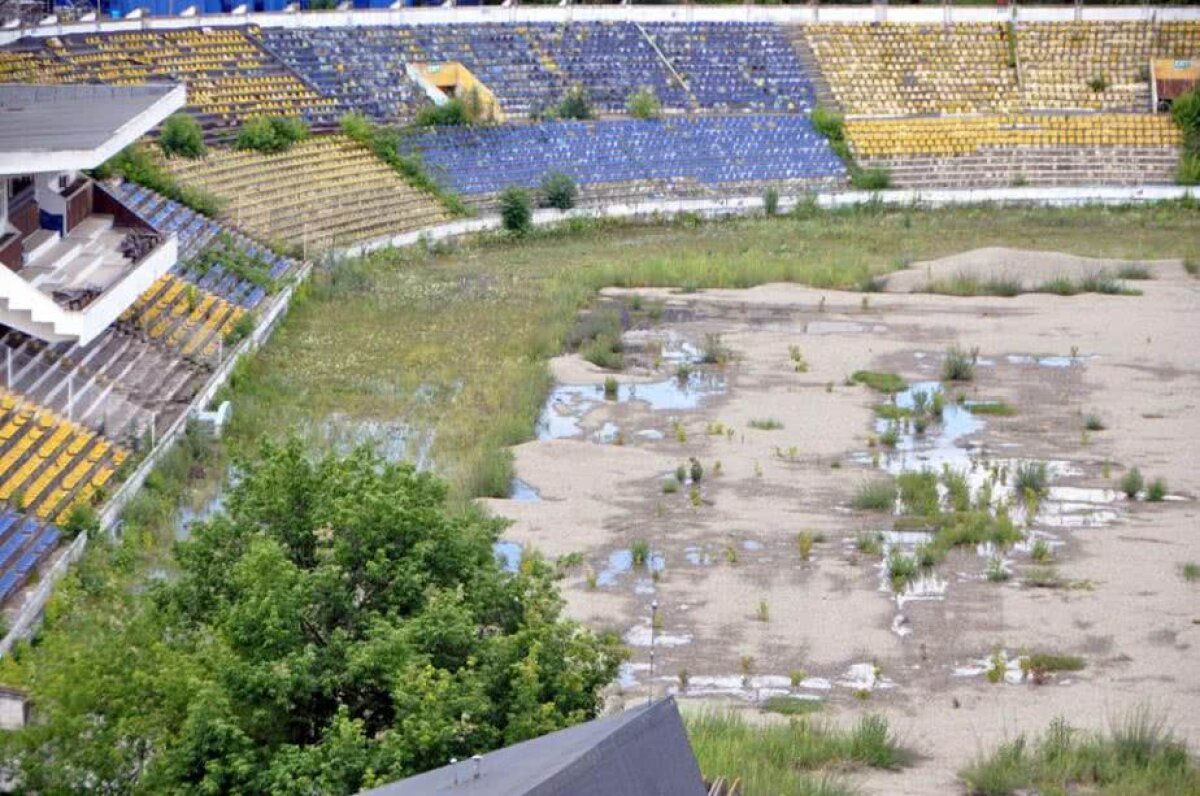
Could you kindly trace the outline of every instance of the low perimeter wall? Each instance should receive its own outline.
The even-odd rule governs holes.
[[[851,191],[810,194],[821,208],[837,208],[872,202],[920,208],[983,204],[1062,207],[1096,205],[1124,205],[1179,199],[1193,195],[1189,189],[1177,186],[1095,187],[898,190],[879,192]],[[184,431],[189,418],[204,408],[227,379],[238,361],[263,345],[289,309],[296,288],[312,274],[310,263],[279,293],[264,314],[256,330],[227,357],[182,415],[162,434],[154,448],[113,495],[101,514],[101,531],[113,534],[121,512],[163,455]],[[536,210],[532,222],[537,226],[550,226],[571,218],[666,219],[687,213],[713,218],[760,213],[764,207],[761,195],[720,199],[692,199],[604,205],[565,211]],[[7,654],[18,640],[28,638],[38,626],[55,583],[65,575],[70,565],[81,557],[87,545],[87,534],[81,534],[60,555],[22,606],[17,619],[0,643],[0,656]],[[375,239],[341,250],[341,256],[356,256],[388,248],[400,248],[501,229],[498,215],[450,222],[423,230]],[[779,209],[784,213],[809,198],[803,195],[782,196]]]

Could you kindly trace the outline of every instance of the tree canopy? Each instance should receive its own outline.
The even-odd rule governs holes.
[[[564,618],[552,568],[534,554],[513,574],[497,565],[492,546],[504,524],[476,509],[449,510],[443,482],[408,465],[385,462],[366,450],[312,460],[297,441],[281,445],[265,443],[254,461],[240,463],[241,480],[229,491],[222,514],[192,526],[192,537],[175,548],[176,572],[136,595],[126,593],[83,644],[64,633],[49,633],[26,683],[34,700],[35,719],[27,729],[0,738],[4,762],[25,791],[131,793],[349,793],[594,717],[600,705],[599,690],[614,678],[622,652],[615,638],[598,636]],[[85,561],[67,591],[105,571]]]

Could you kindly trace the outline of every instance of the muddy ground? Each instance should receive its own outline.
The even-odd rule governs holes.
[[[512,500],[489,502],[495,512],[513,518],[505,550],[515,564],[521,549],[536,548],[549,557],[583,554],[562,583],[571,614],[593,627],[618,631],[634,653],[613,695],[615,703],[675,692],[686,710],[722,702],[754,711],[770,696],[821,699],[827,715],[846,722],[865,711],[883,712],[920,759],[904,772],[860,775],[858,783],[873,793],[943,793],[958,790],[954,773],[980,751],[1017,733],[1039,731],[1055,716],[1098,729],[1133,706],[1148,704],[1194,744],[1200,737],[1200,672],[1193,647],[1200,642],[1200,586],[1180,576],[1182,563],[1200,560],[1195,497],[1200,491],[1198,399],[1200,392],[1200,285],[1177,263],[1153,263],[1154,280],[1127,283],[1144,294],[962,298],[902,293],[862,295],[776,284],[742,291],[638,291],[645,301],[664,301],[662,318],[626,334],[631,364],[613,401],[599,387],[609,374],[571,355],[553,363],[560,386],[548,403],[539,440],[516,448],[518,488]],[[1017,461],[1049,461],[1052,488],[1026,531],[1052,547],[1057,588],[1031,586],[1030,542],[1006,550],[962,549],[897,595],[884,575],[881,557],[858,550],[859,534],[891,531],[892,513],[853,510],[857,486],[885,471],[949,464],[980,482],[994,474],[1000,496]],[[889,450],[873,407],[889,398],[846,379],[856,370],[896,371],[910,382],[939,382],[944,352],[953,344],[978,353],[973,381],[943,387],[949,409],[942,422],[919,436],[910,427]],[[1087,667],[1035,684],[1022,677],[1015,660],[1031,650],[1082,656]],[[1112,488],[1131,466],[1167,482],[1169,498],[1161,503],[1128,500]],[[694,457],[704,467],[701,481],[663,492],[678,466]],[[716,333],[732,355],[725,364],[698,364],[706,338]],[[1020,267],[1053,277],[1062,259],[1023,252]],[[1007,418],[974,413],[972,402],[1006,401],[1016,412]],[[999,684],[984,674],[997,652],[1013,666]],[[911,552],[913,539],[888,533],[884,547]],[[653,677],[649,669],[652,607],[658,603]],[[797,537],[804,530],[817,539],[806,561]],[[1086,414],[1101,417],[1106,430],[1084,433]],[[631,561],[641,541],[650,549],[645,563]],[[752,419],[782,423],[769,431],[750,427]],[[629,300],[629,291],[608,291],[607,301]],[[988,569],[1006,571],[1008,580],[988,580]],[[677,373],[681,362],[695,363],[682,381]]]

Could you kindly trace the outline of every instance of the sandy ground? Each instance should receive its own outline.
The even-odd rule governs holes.
[[[670,356],[643,358],[617,401],[605,401],[595,385],[548,409],[578,423],[577,433],[516,448],[518,477],[539,492],[540,500],[490,501],[492,509],[515,520],[505,538],[553,557],[578,552],[587,560],[563,581],[569,612],[594,627],[618,630],[634,653],[613,700],[644,698],[646,688],[679,694],[686,711],[725,701],[751,710],[768,695],[793,693],[824,699],[829,715],[848,722],[865,711],[882,711],[920,760],[903,772],[856,775],[866,791],[890,795],[959,792],[955,772],[981,750],[1023,732],[1040,732],[1056,715],[1097,729],[1134,706],[1149,704],[1195,745],[1200,739],[1200,671],[1191,648],[1200,642],[1200,588],[1178,574],[1183,561],[1200,561],[1196,500],[1199,493],[1200,287],[1178,264],[1155,263],[1153,281],[1137,282],[1143,296],[962,298],[906,293],[864,296],[785,285],[684,295],[646,290],[675,309],[658,331],[698,345],[714,332],[735,355],[726,365],[704,367],[714,391],[698,401],[660,400],[655,386],[675,378]],[[1018,409],[1014,417],[991,417],[952,445],[954,455],[984,462],[1021,458],[1054,461],[1054,487],[1079,487],[1081,497],[1063,497],[1040,513],[1033,529],[1056,543],[1056,570],[1074,588],[1033,588],[1022,578],[1033,566],[1026,549],[1005,555],[1014,577],[998,584],[982,577],[990,557],[970,550],[955,553],[936,570],[944,591],[927,599],[898,600],[881,581],[879,559],[856,551],[857,533],[890,528],[890,515],[850,509],[856,486],[879,473],[869,445],[879,394],[844,382],[855,369],[894,370],[911,381],[938,380],[943,352],[954,343],[980,352],[974,382],[952,389],[970,400],[1004,400]],[[1055,651],[1083,656],[1087,668],[1039,686],[1028,682],[990,684],[982,673],[964,673],[997,649]],[[1168,483],[1172,501],[1134,504],[1106,490],[1132,465]],[[687,484],[667,495],[661,484],[693,456],[705,467],[695,506]],[[573,358],[554,365],[560,384],[598,385],[606,374]],[[1028,268],[1061,274],[1062,258],[1022,253]],[[654,677],[650,678],[648,646],[652,600],[659,606]],[[634,541],[648,542],[656,566],[628,566]],[[1054,507],[1080,510],[1089,527],[1061,527]],[[818,536],[809,560],[802,560],[797,537],[802,529]],[[1083,414],[1103,417],[1107,430],[1084,435]],[[960,262],[997,260],[990,250],[961,256]],[[778,430],[753,429],[752,418],[782,422]],[[798,373],[790,346],[797,348],[809,368]]]
[[[1128,261],[1122,261],[1083,257],[1055,252],[1034,251],[1001,247],[985,247],[935,260],[917,262],[912,267],[891,275],[886,280],[885,291],[896,293],[906,293],[926,290],[929,284],[963,277],[985,282],[992,279],[1019,282],[1023,289],[1032,290],[1052,279],[1063,277],[1075,281],[1102,274],[1115,276]],[[1162,277],[1177,271],[1180,265],[1175,261],[1139,261],[1133,264],[1146,268],[1151,274]]]

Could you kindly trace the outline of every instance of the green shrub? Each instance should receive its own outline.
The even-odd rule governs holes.
[[[975,356],[969,352],[956,345],[947,350],[943,364],[943,379],[947,381],[970,381],[974,378]]]
[[[72,538],[82,532],[92,534],[99,530],[101,520],[93,507],[85,503],[75,505],[70,511],[61,528]]]
[[[225,336],[224,340],[226,345],[233,346],[245,339],[254,331],[256,320],[252,313],[246,312],[240,316]]]
[[[1173,102],[1171,108],[1171,114],[1174,121],[1183,133],[1186,144],[1194,150],[1200,143],[1197,139],[1200,134],[1200,89],[1194,89],[1176,98]]]
[[[1160,502],[1164,500],[1167,494],[1167,486],[1165,480],[1161,478],[1156,478],[1147,486],[1145,499],[1149,502]]]
[[[532,227],[532,200],[529,191],[523,188],[512,186],[504,190],[499,197],[502,225],[505,230],[514,235],[522,236],[528,233]]]
[[[1125,494],[1128,499],[1133,500],[1137,498],[1144,485],[1144,479],[1138,467],[1134,466],[1122,478],[1120,484],[1120,490]]]
[[[541,198],[542,206],[565,210],[573,208],[576,204],[578,189],[574,179],[565,173],[554,171],[546,174],[542,180],[541,189]]]
[[[1090,90],[1096,93],[1102,93],[1109,87],[1109,83],[1107,77],[1103,75],[1098,75],[1088,80],[1087,84]]]
[[[623,354],[623,345],[619,336],[615,336],[608,334],[601,334],[583,345],[580,349],[580,354],[584,359],[601,368],[612,370],[620,370],[624,367]]]
[[[1180,160],[1176,173],[1176,183],[1182,185],[1200,185],[1200,154],[1195,154],[1184,152],[1181,156]]]
[[[780,421],[774,418],[756,418],[750,420],[748,424],[750,428],[763,431],[778,430],[783,428],[784,424]]]
[[[661,104],[652,87],[648,86],[643,86],[628,97],[626,104],[626,110],[632,117],[640,119],[657,119],[661,114]]]
[[[779,203],[779,191],[774,187],[768,187],[764,193],[763,197],[764,211],[765,215],[769,217],[774,216],[778,213]]]
[[[893,480],[872,479],[861,482],[851,503],[854,508],[860,510],[885,511],[891,509],[895,500],[896,489]]]
[[[810,120],[814,130],[831,141],[844,141],[844,121],[842,116],[836,112],[818,105],[811,113]]]
[[[1031,493],[1040,497],[1046,495],[1049,490],[1049,476],[1048,465],[1044,462],[1023,461],[1018,463],[1014,471],[1013,481],[1014,487],[1020,497],[1021,496]]]
[[[339,122],[340,131],[348,137],[364,145],[370,145],[374,131],[374,124],[364,115],[357,112],[351,112],[342,116]]]
[[[422,126],[464,126],[474,122],[465,103],[461,99],[453,98],[440,105],[428,105],[421,108],[416,115],[415,124]]]
[[[201,158],[207,153],[200,124],[190,115],[180,112],[172,115],[163,124],[158,143],[167,156],[179,156],[192,159]]]
[[[568,90],[557,107],[556,111],[559,118],[568,119],[584,120],[591,119],[594,115],[589,96],[585,88],[577,84]]]
[[[266,154],[280,153],[289,149],[295,144],[307,138],[309,134],[309,129],[306,123],[299,117],[270,116],[272,117],[255,117],[243,123],[240,128],[234,145],[236,149],[257,151]]]
[[[890,173],[887,169],[879,167],[852,170],[850,180],[852,187],[862,190],[884,190],[890,186]]]

